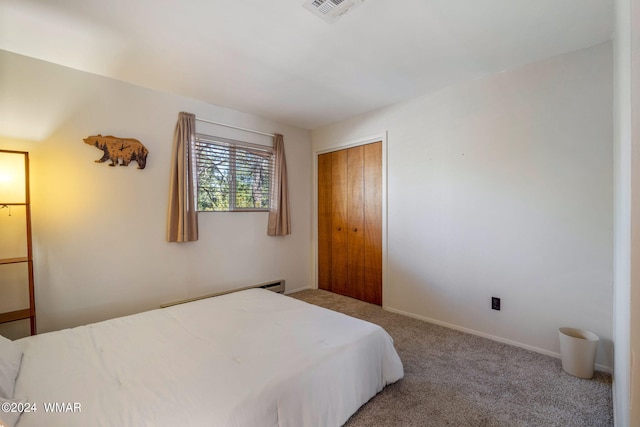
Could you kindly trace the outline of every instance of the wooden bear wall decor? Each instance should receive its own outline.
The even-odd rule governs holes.
[[[117,163],[121,166],[128,166],[132,160],[138,162],[138,169],[145,169],[148,150],[141,142],[136,139],[128,138],[120,138],[112,136],[104,136],[100,135],[90,136],[84,139],[84,143],[94,146],[103,151],[104,155],[99,160],[95,160],[96,163],[102,163],[108,160],[112,160],[110,166],[115,166]]]

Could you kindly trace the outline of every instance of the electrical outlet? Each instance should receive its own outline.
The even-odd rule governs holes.
[[[500,311],[501,309],[501,302],[500,298],[494,297],[492,297],[491,305],[491,309]]]

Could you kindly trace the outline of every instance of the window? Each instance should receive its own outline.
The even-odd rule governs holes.
[[[197,191],[198,211],[268,211],[270,203],[270,187],[273,168],[273,150],[271,146],[265,146],[200,134],[196,134],[195,150],[197,174]]]

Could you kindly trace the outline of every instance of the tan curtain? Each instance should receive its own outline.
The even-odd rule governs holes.
[[[274,137],[274,170],[271,188],[271,204],[269,213],[268,236],[279,236],[291,234],[291,229],[289,205],[288,185],[286,163],[283,136],[277,133]]]
[[[193,149],[195,138],[195,114],[180,112],[174,134],[170,184],[167,229],[167,241],[172,242],[185,242],[198,240],[198,233],[197,210],[195,193],[196,187],[195,157],[193,153]]]

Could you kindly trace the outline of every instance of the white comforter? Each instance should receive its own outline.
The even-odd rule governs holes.
[[[15,398],[36,405],[36,412],[23,413],[16,427],[161,426],[292,426],[340,426],[363,404],[388,384],[403,377],[403,368],[390,336],[379,326],[264,290],[253,289],[66,330],[29,337],[17,341],[24,351],[20,373],[16,382]],[[61,403],[53,413],[44,410],[53,403]]]

